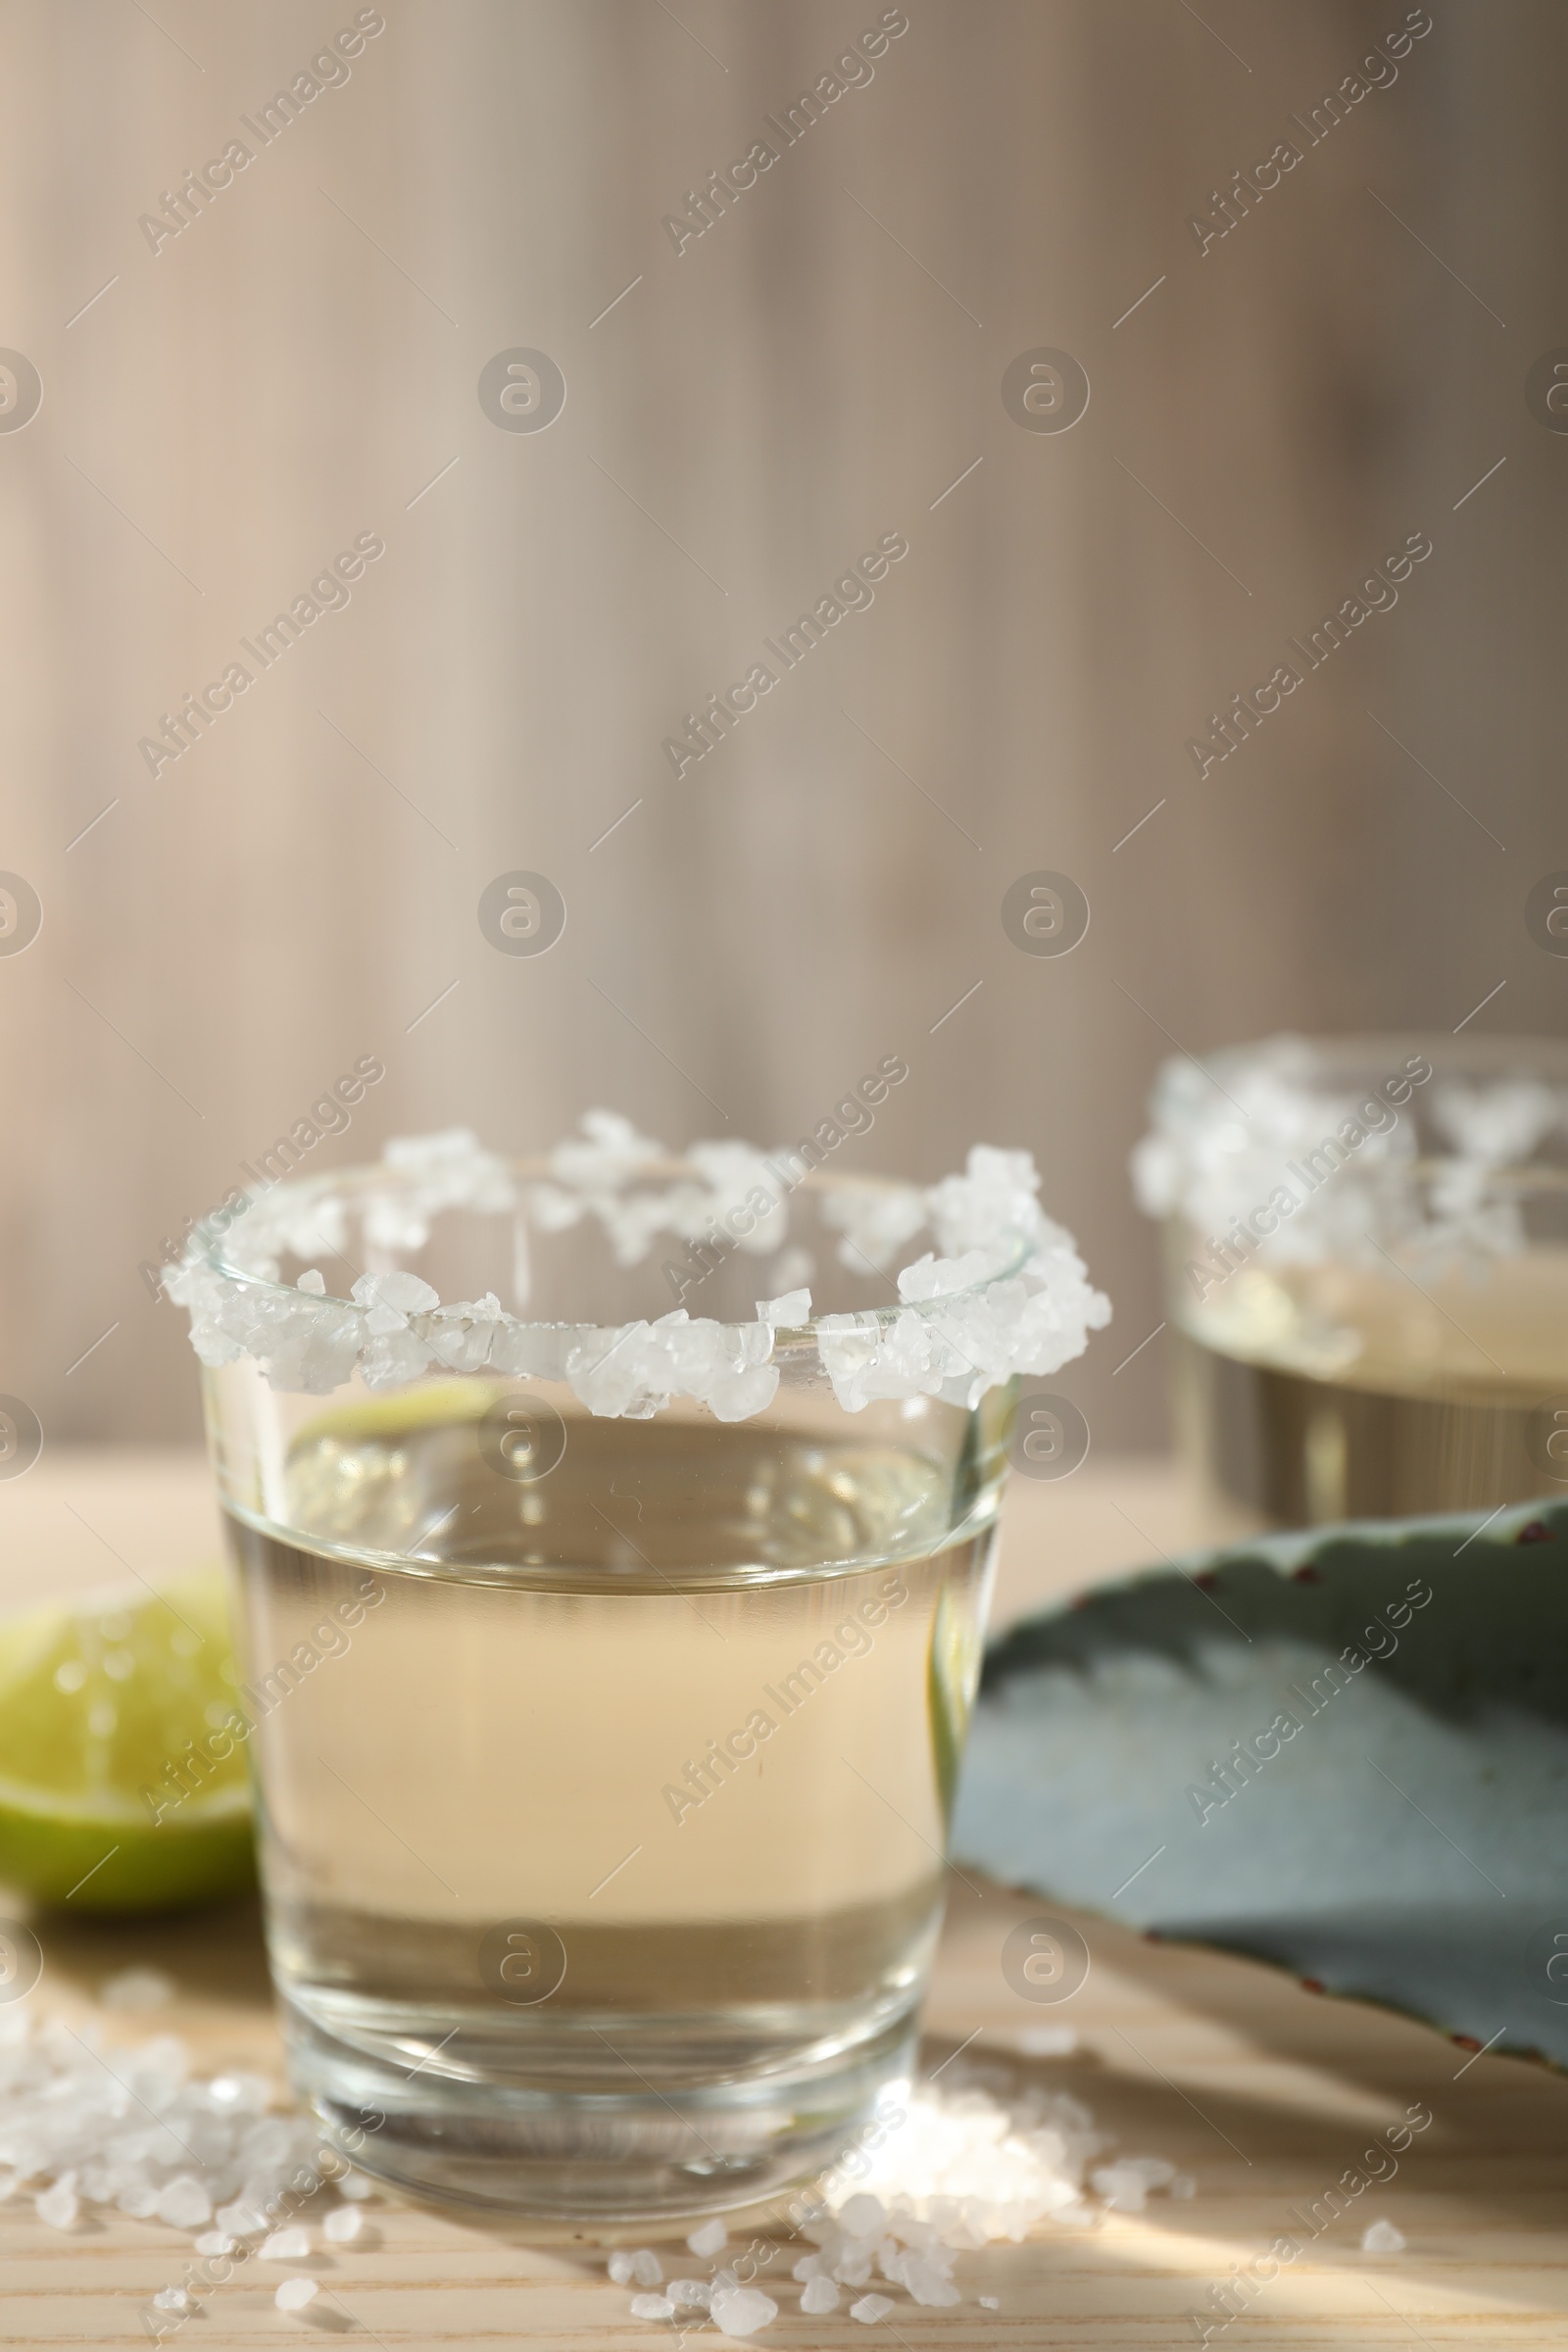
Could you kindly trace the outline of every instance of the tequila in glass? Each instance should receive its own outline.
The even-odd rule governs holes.
[[[347,1409],[294,1439],[289,1535],[229,1504],[248,1696],[267,1706],[254,1731],[273,1967],[300,2082],[362,2162],[446,2193],[570,2212],[735,2202],[832,2155],[844,2129],[907,2063],[915,2013],[942,1915],[947,1815],[976,1682],[996,1504],[921,1440],[947,1408],[924,1405],[888,1434],[562,1416],[560,1463],[534,1482],[497,1468],[495,1406],[471,1384],[415,1395],[402,1414]]]
[[[1551,1042],[1498,1039],[1284,1041],[1213,1055],[1205,1069],[1168,1064],[1154,1098],[1155,1129],[1134,1163],[1146,1204],[1166,1218],[1166,1291],[1174,1349],[1178,1437],[1214,1539],[1353,1518],[1490,1509],[1568,1488],[1568,1053]]]

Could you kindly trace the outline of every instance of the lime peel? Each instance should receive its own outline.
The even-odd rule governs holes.
[[[101,1912],[156,1910],[220,1899],[255,1883],[248,1778],[241,1748],[208,1768],[202,1786],[184,1797],[173,1772],[187,1752],[234,1708],[236,1679],[221,1575],[214,1568],[157,1592],[109,1591],[0,1623],[0,1882],[42,1901]]]

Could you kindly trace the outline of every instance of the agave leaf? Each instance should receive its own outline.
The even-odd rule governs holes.
[[[1375,2000],[1430,2021],[1462,2040],[1568,2064],[1568,1503],[1533,1503],[1495,1515],[1360,1524],[1261,1541],[1130,1577],[1024,1621],[990,1649],[954,1829],[956,1857],[1003,1879],[1164,1936],[1207,1942],[1283,1964],[1319,1988]]]

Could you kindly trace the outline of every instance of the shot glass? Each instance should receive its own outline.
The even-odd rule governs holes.
[[[193,1247],[171,1286],[189,1307],[229,1549],[242,1681],[230,1726],[252,1759],[269,1941],[296,2087],[353,2161],[417,2192],[548,2218],[652,2218],[760,2199],[837,2160],[908,2063],[943,1906],[946,1834],[977,1679],[1015,1372],[1055,1369],[1104,1312],[1065,1236],[1040,1215],[1027,1159],[998,1152],[932,1191],[848,1179],[727,1145],[679,1162],[604,1115],[592,1137],[531,1166],[500,1162],[459,1136],[394,1148],[379,1167],[288,1180]],[[944,1253],[893,1276],[922,1240]]]
[[[1177,1437],[1214,1538],[1358,1518],[1494,1508],[1568,1486],[1568,1047],[1550,1040],[1421,1036],[1310,1041],[1287,1037],[1164,1065],[1152,1098],[1152,1130],[1133,1157],[1141,1204],[1164,1222],[1167,1315],[1174,1343]]]

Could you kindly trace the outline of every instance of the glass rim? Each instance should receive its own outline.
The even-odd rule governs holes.
[[[1445,1083],[1479,1088],[1534,1083],[1557,1098],[1557,1110],[1523,1152],[1495,1158],[1418,1135],[1418,1148],[1407,1154],[1375,1157],[1336,1171],[1356,1187],[1398,1185],[1409,1188],[1449,1178],[1457,1168],[1483,1170],[1490,1186],[1558,1192],[1568,1180],[1562,1158],[1541,1155],[1548,1137],[1568,1135],[1568,1040],[1544,1035],[1498,1032],[1465,1037],[1415,1029],[1326,1035],[1281,1032],[1211,1050],[1201,1057],[1183,1052],[1165,1058],[1155,1073],[1148,1103],[1153,1133],[1184,1153],[1199,1135],[1219,1150],[1221,1133],[1233,1130],[1230,1148],[1236,1156],[1247,1151],[1255,1116],[1230,1096],[1226,1081],[1241,1087],[1255,1077],[1269,1077],[1296,1091],[1302,1113],[1325,1102],[1349,1105],[1397,1080],[1407,1085],[1402,1108],[1414,1108],[1410,1096]],[[1410,1057],[1427,1063],[1426,1078],[1409,1082],[1406,1071]]]
[[[641,1136],[619,1113],[587,1111],[576,1136],[545,1155],[501,1156],[461,1128],[389,1141],[376,1164],[298,1173],[297,1163],[193,1230],[165,1289],[190,1311],[192,1348],[210,1373],[249,1357],[274,1391],[324,1395],[358,1373],[375,1391],[412,1386],[433,1370],[565,1383],[596,1418],[646,1417],[689,1396],[727,1422],[764,1411],[786,1374],[793,1384],[824,1374],[844,1410],[921,1395],[969,1405],[1018,1373],[1050,1374],[1079,1354],[1112,1312],[1066,1231],[1039,1203],[1040,1177],[1029,1152],[972,1145],[963,1170],[928,1185],[822,1164],[844,1135],[760,1150],[735,1137],[673,1150]],[[509,1220],[515,1240],[564,1233],[590,1217],[620,1273],[645,1269],[618,1321],[597,1319],[622,1299],[584,1269],[580,1294],[596,1320],[528,1319],[533,1295],[519,1255],[504,1285],[523,1302],[522,1315],[505,1308],[495,1291],[448,1301],[413,1265],[440,1213],[457,1209]],[[813,1255],[802,1254],[793,1284],[788,1203],[804,1192],[837,1241],[837,1267],[885,1284],[891,1304],[812,1312]],[[737,1251],[786,1286],[745,1321],[690,1312],[683,1298]],[[686,1258],[675,1306],[651,1314],[647,1267],[664,1235]],[[361,1274],[342,1254],[345,1210],[358,1210],[371,1266]],[[323,1248],[355,1275],[348,1296],[327,1292],[319,1260]],[[452,1280],[504,1279],[458,1259]],[[292,1286],[278,1279],[285,1253],[307,1267]]]
[[[1387,1054],[1440,1055],[1452,1065],[1472,1058],[1477,1065],[1533,1066],[1537,1074],[1568,1082],[1568,1039],[1529,1032],[1484,1032],[1461,1038],[1453,1034],[1414,1028],[1327,1034],[1285,1031],[1211,1049],[1201,1059],[1182,1053],[1176,1059],[1193,1062],[1206,1075],[1205,1064],[1238,1069],[1255,1064],[1283,1048],[1295,1048],[1337,1079],[1365,1062]]]
[[[1010,1243],[1005,1259],[975,1280],[922,1299],[896,1298],[890,1305],[814,1312],[801,1322],[775,1325],[775,1354],[813,1347],[819,1323],[890,1326],[908,1313],[929,1318],[968,1299],[982,1298],[1000,1283],[1016,1278],[1036,1255],[1036,1240],[1019,1227],[1006,1227],[985,1248],[994,1252]],[[277,1179],[260,1199],[271,1203],[287,1199],[305,1205],[324,1196],[352,1208],[355,1198],[414,1188],[429,1181],[424,1169],[369,1161]],[[318,1298],[322,1305],[358,1306],[357,1300],[334,1294],[300,1293],[298,1287],[236,1262],[224,1252],[228,1233],[243,1225],[248,1210],[237,1213],[223,1233],[206,1238],[198,1245],[199,1263],[225,1282],[298,1305],[302,1298]],[[812,1168],[779,1198],[857,1192],[906,1195],[926,1190],[913,1179]],[[689,1179],[711,1190],[711,1181],[689,1157],[674,1153],[639,1163],[619,1189],[630,1194],[647,1184]],[[559,1184],[549,1154],[494,1155],[515,1184]],[[606,1332],[650,1319],[631,1315],[621,1323],[516,1315],[508,1310],[509,1318],[524,1330]],[[509,1213],[501,1207],[486,1209],[461,1200],[431,1207],[431,1218],[454,1210],[494,1215]],[[754,1329],[759,1318],[705,1317],[733,1332]],[[498,1378],[493,1368],[466,1375],[434,1365],[425,1377]],[[898,1272],[876,1267],[866,1260],[866,1271],[897,1286]],[[511,1213],[525,1212],[520,1190],[511,1205]]]
[[[1357,1166],[1348,1163],[1334,1171],[1337,1177],[1358,1186],[1413,1189],[1421,1185],[1451,1182],[1456,1170],[1475,1167],[1478,1180],[1489,1190],[1513,1194],[1568,1192],[1568,1166],[1542,1161],[1475,1164],[1456,1154],[1445,1157],[1427,1154],[1407,1159],[1383,1159]],[[1175,1221],[1195,1222],[1179,1203],[1166,1213]]]

